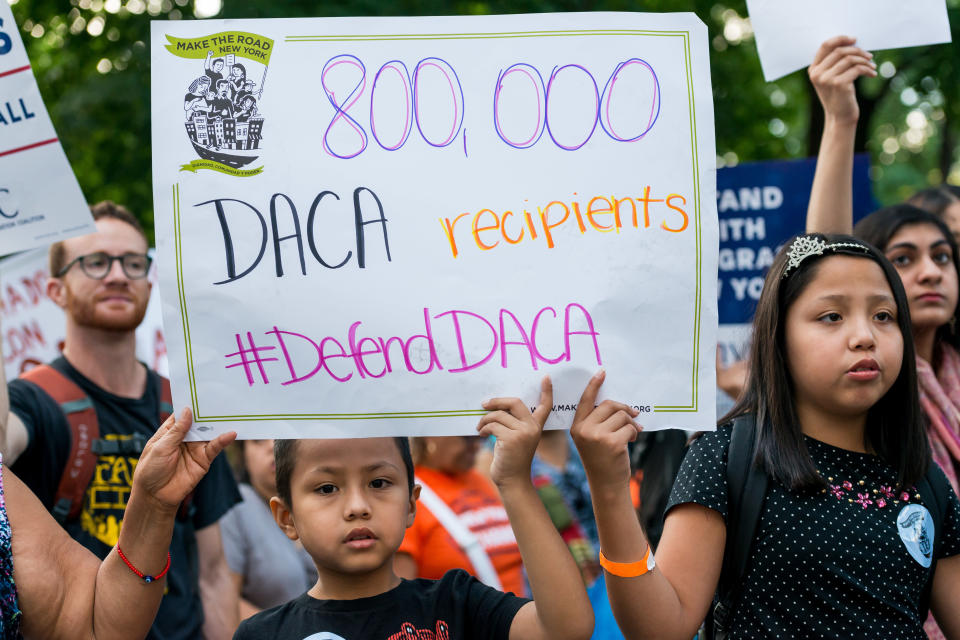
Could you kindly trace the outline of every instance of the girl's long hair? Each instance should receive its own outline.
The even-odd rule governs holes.
[[[854,228],[854,236],[885,251],[892,237],[904,226],[915,224],[928,224],[937,228],[947,241],[951,249],[954,266],[958,273],[958,282],[960,282],[960,258],[956,241],[950,230],[939,216],[909,204],[898,204],[882,208],[862,219]],[[944,342],[960,350],[960,335],[957,330],[960,308],[960,303],[953,313],[953,322],[944,324],[936,331],[935,345]]]
[[[896,270],[879,250],[849,236],[812,234],[808,237],[828,243],[851,243],[864,247],[827,249],[823,255],[810,255],[783,277],[792,240],[784,245],[769,269],[755,314],[746,389],[734,407],[720,422],[725,422],[736,416],[751,413],[756,417],[757,431],[754,462],[789,490],[825,488],[826,482],[818,473],[808,451],[794,403],[794,386],[785,347],[785,319],[790,306],[815,277],[822,260],[833,255],[842,255],[871,260],[880,266],[893,293],[897,308],[897,323],[903,338],[903,360],[899,374],[887,393],[868,411],[865,437],[868,445],[883,459],[897,470],[900,486],[910,487],[924,476],[929,465],[930,455],[918,394],[915,356],[907,298]]]

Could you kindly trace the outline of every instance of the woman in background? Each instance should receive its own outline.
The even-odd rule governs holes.
[[[244,619],[260,611],[289,601],[301,595],[316,583],[317,575],[315,565],[302,546],[290,540],[276,524],[269,506],[269,499],[276,495],[276,487],[273,439],[239,441],[237,445],[238,459],[236,465],[238,485],[243,501],[235,506],[219,520],[225,556],[240,598],[240,616]]]

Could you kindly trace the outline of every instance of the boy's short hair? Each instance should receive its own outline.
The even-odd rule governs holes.
[[[292,472],[296,464],[298,439],[276,439],[274,445],[274,450],[276,474],[276,486],[279,497],[288,507],[292,509],[291,493],[290,489]],[[414,467],[408,437],[394,437],[407,473],[408,491],[412,496],[414,484]]]
[[[113,219],[121,221],[131,226],[147,241],[147,236],[138,219],[126,208],[109,200],[105,200],[89,206],[94,221],[105,219]],[[49,249],[49,272],[52,277],[60,273],[66,263],[66,251],[63,241],[59,241],[52,244]]]

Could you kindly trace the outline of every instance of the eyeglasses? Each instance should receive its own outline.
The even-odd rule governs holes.
[[[141,279],[146,277],[153,259],[146,254],[128,253],[118,256],[112,256],[104,252],[97,252],[77,257],[61,269],[55,276],[60,277],[67,273],[74,264],[79,263],[82,270],[88,277],[99,280],[105,278],[112,268],[113,261],[119,261],[126,276],[131,279]]]

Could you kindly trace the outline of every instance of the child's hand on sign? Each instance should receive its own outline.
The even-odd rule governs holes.
[[[481,436],[496,436],[496,441],[490,472],[491,479],[499,487],[515,482],[531,483],[531,465],[534,454],[539,443],[544,424],[552,409],[552,382],[548,376],[542,380],[538,405],[532,414],[520,398],[496,398],[485,401],[482,406],[489,411],[480,421],[477,428]]]
[[[627,444],[635,440],[642,428],[634,420],[639,411],[623,403],[606,400],[597,405],[596,400],[605,377],[605,372],[601,370],[590,379],[579,401],[571,430],[571,434],[583,462],[592,490],[607,488],[616,491],[627,486],[631,475]]]
[[[823,106],[826,120],[841,123],[855,123],[859,117],[859,108],[857,104],[854,82],[860,76],[876,77],[877,73],[872,54],[855,46],[856,39],[848,36],[838,36],[825,41],[819,48],[813,62],[808,69],[810,79]]]

